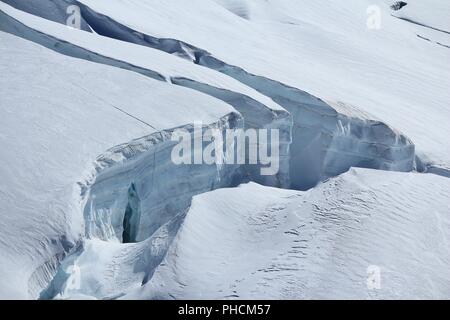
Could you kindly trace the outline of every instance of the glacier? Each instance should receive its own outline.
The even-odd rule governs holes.
[[[0,110],[1,184],[2,218],[0,224],[0,298],[41,299],[403,299],[407,298],[442,299],[450,297],[448,180],[450,176],[449,129],[450,74],[444,63],[450,58],[448,16],[450,5],[441,0],[425,3],[413,0],[399,10],[391,10],[392,0],[350,0],[344,5],[340,1],[246,0],[139,1],[125,0],[1,0],[0,5]],[[280,133],[280,171],[274,176],[261,175],[259,165],[175,165],[171,158],[173,132],[179,128],[191,132],[200,121],[204,132],[210,129],[277,129]],[[371,5],[381,10],[380,30],[371,30],[365,23]],[[370,268],[381,270],[382,287],[372,291],[366,282]],[[67,26],[68,6],[80,7],[80,30]]]

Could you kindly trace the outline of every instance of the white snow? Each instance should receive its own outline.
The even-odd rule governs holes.
[[[435,0],[429,0],[425,1],[417,0],[411,0],[407,1],[407,5],[397,12],[394,13],[394,16],[408,19],[414,22],[418,23],[450,33],[450,6],[447,1]]]
[[[167,79],[180,77],[186,78],[220,88],[244,94],[252,98],[273,110],[284,110],[280,106],[267,97],[231,78],[204,67],[198,66],[158,50],[146,47],[138,46],[126,42],[120,41],[75,29],[19,11],[5,4],[0,2],[0,9],[12,17],[33,29],[67,42],[104,56],[118,60],[127,62],[133,65],[157,72],[162,75]]]

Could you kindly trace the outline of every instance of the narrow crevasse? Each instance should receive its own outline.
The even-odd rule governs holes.
[[[128,190],[128,203],[125,211],[125,215],[123,221],[123,226],[122,243],[131,243],[136,242],[139,224],[140,224],[140,200],[133,182]]]

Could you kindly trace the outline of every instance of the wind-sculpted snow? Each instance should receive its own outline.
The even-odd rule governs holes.
[[[223,189],[195,196],[189,210],[165,224],[147,240],[133,244],[108,244],[94,239],[86,241],[84,251],[65,260],[52,286],[51,296],[62,298],[189,299],[249,299],[350,298],[354,299],[425,298],[448,298],[450,287],[448,264],[450,260],[449,237],[450,223],[447,191],[450,181],[442,177],[410,173],[398,173],[361,169],[353,169],[339,177],[330,180],[306,192],[270,188],[252,183],[235,188]],[[378,278],[372,281],[373,271]],[[173,243],[167,240],[175,236]]]
[[[450,221],[448,199],[449,180],[438,176],[377,171],[365,169],[354,169],[305,193],[268,188],[253,183],[234,189],[223,189],[195,197],[191,207],[164,261],[156,270],[152,280],[144,288],[133,292],[126,298],[191,299],[222,299],[226,298],[255,299],[341,298],[346,299],[438,298],[448,299],[450,291],[450,272],[448,266],[450,259]],[[379,271],[379,280],[370,281],[371,270]]]

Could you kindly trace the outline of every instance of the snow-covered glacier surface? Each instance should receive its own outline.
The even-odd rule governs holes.
[[[143,0],[1,0],[0,5],[0,158],[4,164],[0,170],[0,298],[55,299],[304,298],[450,298],[449,249],[450,106],[450,69],[445,67],[450,59],[449,2],[411,0],[397,9],[390,0],[311,1],[277,0],[177,0],[165,1]],[[205,130],[216,129],[223,134],[230,129],[279,129],[279,171],[271,176],[260,175],[261,164],[176,165],[170,155],[175,144],[171,137],[176,128],[192,132],[199,122]],[[66,25],[79,12],[80,30]]]
[[[163,298],[243,298],[287,299],[374,298],[390,299],[401,298],[448,298],[450,287],[450,273],[448,266],[450,260],[449,233],[450,221],[447,192],[450,182],[447,178],[407,173],[378,172],[366,169],[353,169],[348,172],[306,192],[273,189],[252,183],[243,185],[236,189],[222,189],[195,197],[184,222],[163,263],[157,268],[152,282],[132,293],[130,297]],[[367,285],[368,269],[377,267],[380,271],[381,290],[369,290]]]

